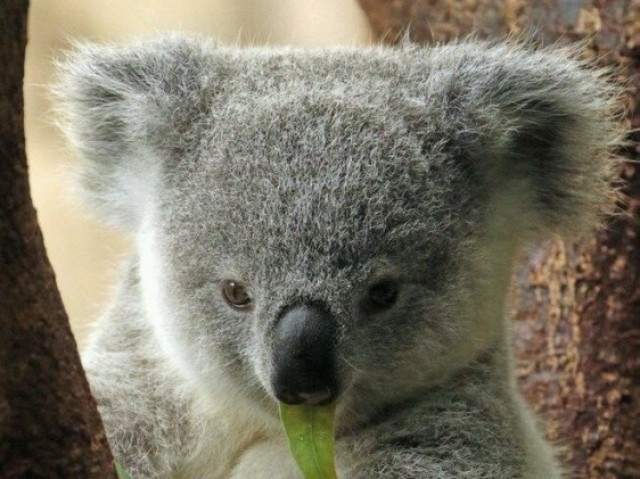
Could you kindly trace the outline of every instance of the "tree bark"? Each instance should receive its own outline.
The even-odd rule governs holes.
[[[77,350],[46,254],[29,191],[24,143],[22,83],[23,79],[28,0],[3,0],[0,4],[0,478],[104,478],[115,477],[112,458],[97,410],[81,367]]]
[[[562,456],[576,477],[592,479],[640,479],[640,165],[636,163],[640,156],[640,132],[631,133],[631,143],[620,153],[630,161],[622,165],[623,191],[629,199],[622,207],[624,213],[612,218],[605,229],[580,242],[554,240],[529,250],[515,271],[513,296],[514,340],[518,357],[518,378],[524,394],[544,418],[549,438],[564,445]],[[406,36],[417,42],[439,42],[473,33],[479,38],[494,37],[512,33],[525,35],[542,43],[565,43],[583,39],[584,55],[615,68],[620,81],[627,84],[626,127],[640,128],[640,0],[505,0],[359,0],[379,38],[391,43],[399,41]]]

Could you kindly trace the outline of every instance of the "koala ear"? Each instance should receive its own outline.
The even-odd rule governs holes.
[[[465,139],[474,138],[468,159],[470,168],[481,181],[481,188],[490,198],[489,205],[498,211],[490,211],[488,215],[506,213],[513,231],[525,240],[552,232],[563,234],[578,234],[597,224],[599,217],[613,208],[614,189],[612,185],[616,163],[612,151],[620,142],[620,133],[615,116],[617,89],[608,82],[604,73],[573,59],[570,52],[547,50],[532,51],[520,46],[493,45],[481,50],[458,45],[461,52],[452,83],[457,97],[452,102],[465,102],[458,110],[468,112],[461,129]]]
[[[80,45],[58,64],[59,80],[53,89],[62,128],[84,161],[78,170],[80,188],[89,201],[106,219],[128,228],[136,227],[156,181],[160,176],[160,170],[186,150],[195,146],[198,139],[194,126],[207,112],[207,95],[215,89],[212,85],[219,81],[211,64],[213,45],[199,40],[183,38],[176,35],[148,42],[138,43],[125,48],[109,46]]]

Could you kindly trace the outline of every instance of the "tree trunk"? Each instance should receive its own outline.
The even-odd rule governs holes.
[[[1,0],[0,5],[0,478],[104,478],[115,477],[112,459],[95,403],[90,394],[67,318],[56,285],[54,275],[47,258],[29,191],[24,144],[22,83],[23,79],[28,0]]]
[[[548,436],[566,446],[562,454],[576,477],[592,479],[640,479],[640,165],[628,162],[620,168],[628,201],[623,207],[625,213],[611,220],[606,229],[578,243],[555,240],[531,249],[516,269],[513,294],[514,340],[518,356],[518,375],[523,392],[546,421]],[[392,43],[407,35],[414,41],[431,43],[475,33],[479,38],[494,37],[511,33],[533,36],[542,43],[584,40],[584,55],[616,68],[619,79],[629,85],[627,99],[627,127],[640,128],[640,0],[575,0],[360,0],[378,37]],[[622,153],[627,159],[638,161],[640,132],[631,135],[632,142]]]

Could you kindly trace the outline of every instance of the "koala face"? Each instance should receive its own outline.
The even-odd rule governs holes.
[[[126,48],[86,47],[65,63],[59,91],[66,113],[70,138],[88,162],[82,179],[89,198],[106,216],[132,231],[137,238],[144,309],[164,350],[183,372],[213,395],[220,387],[233,387],[273,409],[275,401],[318,404],[338,400],[344,411],[363,411],[411,396],[439,381],[498,343],[503,333],[501,315],[512,255],[518,244],[550,231],[576,231],[594,222],[611,177],[611,166],[600,159],[615,140],[614,126],[600,120],[611,107],[606,85],[597,75],[557,55],[498,45],[457,44],[428,50],[419,48],[312,51],[235,50],[191,39],[171,37]]]
[[[256,384],[258,389],[284,402],[329,401],[352,390],[367,389],[387,394],[397,388],[399,371],[430,357],[423,373],[432,367],[439,377],[453,342],[464,338],[461,303],[466,296],[452,291],[462,280],[461,259],[472,246],[471,225],[478,213],[469,192],[459,191],[465,176],[457,161],[441,146],[435,145],[426,162],[423,144],[407,118],[378,104],[355,102],[345,107],[334,94],[322,92],[311,96],[304,93],[280,99],[251,98],[216,120],[215,139],[206,136],[194,156],[166,174],[151,227],[157,243],[146,250],[165,259],[163,271],[149,281],[164,281],[163,290],[157,297],[170,297],[175,305],[164,327],[171,329],[171,341],[179,340],[187,364],[196,364],[204,374],[220,362],[220,354],[242,374],[241,384]]]

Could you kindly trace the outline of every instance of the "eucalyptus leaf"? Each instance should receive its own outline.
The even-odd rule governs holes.
[[[289,448],[305,479],[338,479],[335,469],[334,454],[335,430],[334,420],[335,414],[335,404],[324,406],[298,405],[293,406],[280,403],[280,417],[287,437]]]
[[[126,471],[120,464],[116,463],[115,462],[115,466],[117,477],[119,479],[130,479],[130,476]]]

